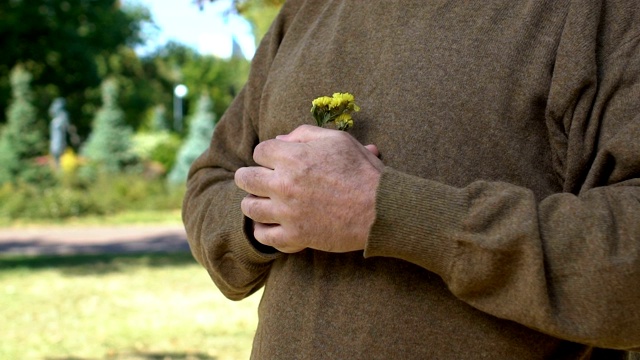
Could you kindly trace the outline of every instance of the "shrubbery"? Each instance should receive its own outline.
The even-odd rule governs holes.
[[[179,187],[169,187],[162,177],[152,179],[146,178],[140,174],[126,174],[116,175],[103,173],[90,181],[81,178],[74,174],[61,175],[58,185],[45,187],[27,183],[6,183],[0,186],[0,218],[9,219],[47,219],[58,220],[67,218],[94,215],[108,215],[124,211],[159,210],[174,210],[180,208],[183,195],[183,189]]]
[[[161,165],[163,172],[165,173],[172,169],[176,161],[176,154],[177,154],[182,142],[177,134],[166,132],[140,133],[135,135],[133,139],[134,144],[133,149],[136,155],[144,162],[149,162]]]
[[[0,218],[4,220],[60,220],[73,217],[108,215],[124,212],[178,210],[181,206],[184,190],[184,181],[191,162],[207,147],[215,124],[215,116],[210,98],[204,95],[190,124],[189,137],[183,142],[179,135],[171,132],[163,126],[166,122],[159,113],[150,131],[134,134],[124,119],[124,114],[117,104],[118,88],[116,81],[108,80],[103,83],[103,105],[96,114],[93,131],[80,151],[81,156],[77,156],[72,148],[67,148],[56,167],[51,156],[46,154],[47,141],[32,104],[33,100],[29,88],[30,74],[18,67],[14,72],[12,79],[14,94],[11,107],[8,112],[9,121],[0,131],[0,200]]]

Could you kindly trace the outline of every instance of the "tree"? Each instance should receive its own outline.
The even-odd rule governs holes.
[[[102,92],[102,106],[96,114],[93,129],[82,151],[82,155],[88,159],[96,166],[100,169],[112,173],[122,171],[128,166],[135,164],[136,159],[132,149],[132,139],[133,133],[131,128],[126,124],[122,110],[118,106],[118,83],[113,79],[109,79],[104,81],[101,88]]]
[[[3,129],[0,138],[0,183],[21,181],[34,182],[51,174],[49,169],[35,164],[35,158],[45,154],[47,146],[45,131],[46,127],[38,120],[36,110],[32,103],[33,97],[30,85],[33,76],[22,66],[18,65],[11,71],[10,78],[12,93],[11,102],[6,114],[8,121]]]
[[[216,115],[212,112],[213,106],[212,101],[208,95],[202,95],[198,102],[197,111],[193,117],[189,125],[189,135],[180,149],[177,156],[176,162],[168,177],[169,184],[181,184],[186,181],[189,169],[194,160],[206,150],[209,145],[211,137],[213,133],[216,121]]]
[[[238,13],[246,19],[252,24],[254,36],[258,44],[269,28],[284,2],[283,0],[243,0],[241,1],[236,1],[236,8],[238,9]]]
[[[235,11],[249,21],[252,25],[256,42],[260,41],[266,32],[285,1],[286,0],[233,0],[234,11]],[[202,9],[207,2],[213,2],[218,0],[194,0],[195,3]]]
[[[185,109],[189,109],[189,104],[197,102],[199,94],[208,93],[213,103],[213,111],[217,114],[222,114],[246,81],[248,75],[250,62],[245,59],[234,58],[230,59],[222,59],[209,55],[203,55],[184,45],[174,42],[170,42],[153,53],[142,59],[145,75],[149,80],[149,86],[154,86],[156,97],[155,104],[165,104],[166,109],[172,109],[172,100],[173,90],[176,85],[182,83],[188,87],[189,92],[185,100]]]
[[[144,8],[121,7],[118,0],[13,0],[0,2],[0,54],[0,109],[5,109],[10,85],[4,79],[14,65],[21,62],[32,74],[34,91],[37,95],[35,105],[43,115],[53,98],[62,96],[66,99],[71,119],[82,134],[88,133],[92,115],[91,110],[92,101],[99,102],[99,96],[91,98],[92,89],[97,89],[103,76],[109,75],[101,72],[96,60],[103,58],[109,58],[123,46],[131,47],[141,42],[141,25],[150,18],[148,12]],[[6,120],[0,117],[0,124]]]

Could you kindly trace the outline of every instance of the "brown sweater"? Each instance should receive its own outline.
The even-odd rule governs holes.
[[[259,359],[542,359],[622,358],[625,352],[597,348],[627,350],[640,348],[640,0],[354,1],[295,0],[287,2],[257,51],[248,83],[218,124],[209,150],[192,165],[183,215],[193,253],[225,295],[237,301],[264,287],[252,357]],[[246,194],[233,184],[234,170],[252,163],[252,150],[258,142],[289,132],[302,124],[315,124],[309,112],[313,98],[344,91],[354,94],[363,111],[357,113],[351,134],[364,144],[377,144],[386,167],[377,190],[376,219],[364,252],[334,254],[308,250],[290,255],[255,248],[247,237],[239,204]]]

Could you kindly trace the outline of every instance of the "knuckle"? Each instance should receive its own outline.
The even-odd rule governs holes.
[[[241,205],[241,210],[244,215],[253,220],[261,223],[266,222],[267,218],[267,213],[264,208],[263,203],[256,198],[251,195],[249,195],[242,200]]]
[[[345,131],[336,131],[331,134],[341,141],[347,142],[350,144],[353,138],[350,134]]]
[[[253,155],[253,159],[256,163],[261,164],[264,159],[268,156],[268,154],[272,153],[274,149],[274,144],[273,140],[267,140],[260,143],[254,148]]]
[[[316,126],[315,126],[307,124],[303,124],[295,129],[291,134],[293,135],[300,136],[305,136],[312,133],[318,129],[320,129]]]
[[[313,127],[313,126],[308,124],[304,124],[293,130],[296,131],[302,132],[311,130]]]
[[[296,197],[296,189],[297,187],[295,183],[292,179],[288,178],[284,178],[279,181],[277,185],[278,193],[285,199],[290,199]]]
[[[268,147],[269,140],[268,140],[261,142],[255,146],[254,151],[254,156],[256,156],[256,154],[259,154],[265,151],[265,148]]]

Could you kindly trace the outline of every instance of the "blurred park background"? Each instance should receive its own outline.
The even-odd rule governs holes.
[[[7,0],[0,2],[0,152],[0,230],[19,232],[32,228],[114,227],[126,231],[127,226],[180,226],[180,209],[187,172],[192,160],[206,149],[216,123],[247,79],[252,53],[285,0]],[[139,252],[133,253],[49,254],[0,254],[0,359],[248,359],[259,294],[241,303],[231,303],[219,294],[205,272],[187,252]]]

